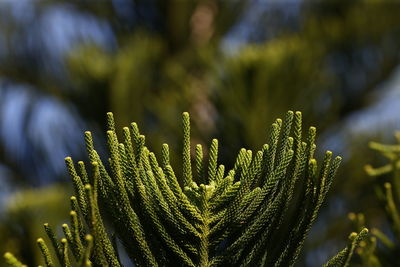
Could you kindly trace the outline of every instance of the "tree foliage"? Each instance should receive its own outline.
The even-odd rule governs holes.
[[[372,102],[367,93],[383,82],[398,64],[399,38],[399,6],[384,0],[380,1],[302,1],[293,24],[285,24],[283,17],[292,6],[269,5],[267,13],[245,29],[254,32],[253,36],[243,41],[244,45],[232,53],[225,45],[226,39],[242,22],[250,1],[150,1],[130,0],[114,1],[104,0],[95,4],[90,1],[77,2],[55,0],[36,2],[32,8],[36,11],[27,18],[25,29],[22,22],[10,19],[14,13],[1,9],[1,17],[8,22],[1,30],[6,41],[1,54],[0,74],[8,80],[20,84],[28,84],[33,94],[25,99],[35,99],[37,89],[79,109],[79,114],[89,125],[102,123],[101,115],[107,110],[114,110],[117,128],[128,123],[132,117],[142,126],[147,138],[146,145],[150,150],[159,151],[163,140],[167,140],[175,148],[180,145],[179,124],[175,118],[183,110],[190,111],[192,118],[192,140],[203,145],[198,154],[209,155],[208,141],[213,135],[225,143],[219,147],[218,158],[230,165],[235,164],[235,152],[240,146],[255,149],[265,139],[261,126],[288,109],[302,109],[307,124],[313,121],[321,132],[348,115]],[[110,46],[99,45],[96,41],[77,43],[75,48],[57,57],[61,64],[56,69],[47,49],[57,46],[55,40],[46,41],[47,31],[46,16],[52,8],[71,11],[78,17],[85,16],[87,20],[101,22],[109,31]],[[38,147],[35,151],[28,150],[23,158],[12,157],[16,150],[3,149],[13,141],[4,137],[0,146],[0,159],[22,180],[37,176],[48,182],[37,168],[26,167],[31,156],[41,152],[49,159],[55,158],[53,152],[58,150],[44,142],[34,146],[30,144],[38,139],[27,137],[22,143],[12,134],[8,134],[27,148]],[[361,180],[353,159],[347,163],[346,174],[352,177],[339,185],[351,185],[346,194],[358,200]],[[39,105],[30,105],[20,113],[18,124],[22,132],[26,132],[26,125],[40,127],[33,119],[42,117],[32,115]],[[71,139],[74,126],[70,123],[71,132],[62,131],[47,135],[43,140],[60,137],[56,142],[62,147]],[[174,148],[171,152],[171,163],[178,174],[182,171],[181,154]],[[5,101],[13,98],[2,95],[1,106],[6,108]],[[357,206],[370,206],[368,201],[357,201]],[[16,122],[16,112],[9,119],[3,122]],[[42,156],[33,158],[44,166]],[[122,16],[117,3],[124,3]],[[10,127],[5,123],[4,131],[9,131]],[[17,92],[13,86],[7,92]],[[352,158],[364,159],[364,155]],[[353,148],[354,154],[361,151]],[[339,236],[335,230],[333,236]]]
[[[369,142],[370,148],[376,151],[386,159],[385,165],[378,167],[373,167],[369,164],[365,166],[365,170],[368,175],[376,179],[383,180],[378,182],[376,188],[376,196],[383,207],[385,217],[383,218],[389,226],[385,229],[376,226],[371,229],[372,236],[364,241],[366,241],[358,251],[360,258],[360,265],[369,267],[392,266],[398,266],[400,263],[397,256],[400,249],[399,243],[400,241],[400,215],[399,211],[400,191],[400,144],[384,144],[376,142]],[[362,228],[367,224],[372,224],[370,218],[362,213],[350,213],[349,217],[358,229]],[[400,142],[400,134],[398,131],[395,136],[398,142]]]
[[[56,253],[57,259],[62,266],[121,266],[116,239],[120,241],[132,262],[140,266],[293,266],[302,248],[304,240],[324,201],[341,160],[340,156],[332,159],[332,152],[327,151],[321,164],[314,158],[316,129],[310,127],[303,141],[301,113],[289,111],[284,120],[277,119],[272,125],[268,143],[256,152],[244,149],[239,150],[234,166],[228,170],[218,162],[218,140],[212,139],[207,158],[202,154],[202,145],[197,145],[193,156],[190,138],[190,121],[188,113],[183,113],[183,124],[182,175],[177,174],[170,164],[169,146],[164,143],[159,159],[146,147],[145,140],[136,123],[124,128],[122,137],[118,138],[112,113],[107,114],[107,141],[109,153],[108,164],[104,163],[95,149],[91,133],[85,132],[86,147],[90,162],[90,174],[82,160],[75,164],[69,156],[65,159],[67,167],[75,189],[75,196],[71,197],[70,225],[62,224],[64,236],[60,241],[49,224],[43,225]],[[326,266],[347,266],[354,249],[366,233],[366,229],[359,234],[351,234],[351,244],[328,262]],[[54,262],[44,239],[39,238],[37,242],[47,266],[53,266]],[[4,256],[11,266],[23,266],[12,254],[8,253]],[[111,238],[106,227],[106,220],[112,225]],[[74,258],[69,257],[70,250]]]

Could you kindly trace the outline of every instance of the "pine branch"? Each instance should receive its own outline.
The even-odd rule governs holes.
[[[355,249],[366,236],[368,234],[368,230],[365,228],[359,233],[354,233],[350,234],[349,238],[350,242],[349,242],[348,246],[341,251],[324,265],[324,267],[345,267],[349,266],[350,259],[353,254]]]
[[[202,146],[196,145],[194,159],[191,158],[190,123],[189,113],[183,113],[183,127],[182,176],[178,178],[170,162],[169,145],[163,144],[159,163],[155,154],[148,149],[136,123],[132,123],[130,128],[124,126],[121,141],[118,140],[112,113],[107,113],[107,144],[110,158],[104,163],[94,148],[91,132],[85,132],[85,140],[91,171],[89,175],[83,162],[79,161],[76,169],[73,160],[67,156],[65,161],[75,189],[75,196],[71,197],[70,225],[63,224],[64,237],[59,242],[50,226],[45,227],[61,265],[69,267],[76,262],[80,266],[120,266],[116,237],[120,240],[132,262],[140,266],[273,266],[292,266],[298,257],[305,238],[326,196],[340,162],[340,158],[332,159],[332,152],[327,152],[319,170],[314,156],[316,129],[310,126],[306,142],[302,141],[302,113],[289,111],[284,120],[278,119],[273,123],[268,141],[258,152],[240,149],[233,168],[227,171],[224,165],[218,163],[218,140],[212,139],[206,164]],[[54,265],[44,241],[40,238],[38,242],[47,266]],[[348,260],[352,252],[351,247],[332,261]],[[22,266],[10,253],[5,257],[11,266]],[[103,217],[107,217],[115,235],[109,237]],[[76,260],[69,259],[69,250]],[[288,207],[292,205],[297,208],[293,210]],[[359,242],[356,237],[354,244]]]

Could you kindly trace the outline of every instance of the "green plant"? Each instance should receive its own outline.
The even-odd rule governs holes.
[[[207,157],[203,155],[202,145],[196,145],[193,161],[191,155],[189,113],[183,113],[183,175],[176,175],[170,164],[168,144],[163,144],[159,162],[154,153],[149,151],[145,145],[145,137],[141,135],[136,123],[124,128],[121,142],[116,135],[113,113],[107,113],[108,123],[107,140],[110,157],[108,167],[102,161],[94,148],[91,132],[85,132],[86,147],[91,165],[91,175],[88,175],[84,162],[79,161],[76,166],[69,156],[65,159],[75,190],[75,196],[71,197],[71,224],[62,226],[65,237],[59,240],[49,224],[44,226],[61,266],[121,266],[118,251],[118,240],[124,247],[131,261],[140,266],[290,266],[296,262],[306,236],[326,196],[340,162],[340,157],[332,158],[332,153],[328,150],[319,168],[314,158],[316,129],[310,126],[305,143],[302,139],[302,113],[289,111],[284,121],[278,119],[273,123],[268,143],[255,153],[249,150],[241,149],[231,170],[225,172],[225,166],[218,164],[218,140],[212,140]],[[368,232],[364,228],[360,234],[352,233],[350,245],[329,261],[325,266],[347,266],[355,247]],[[39,237],[38,244],[47,266],[55,266],[45,241]],[[6,252],[5,257],[10,266],[23,266],[12,254]]]
[[[363,244],[358,251],[363,266],[373,267],[388,266],[399,266],[398,253],[400,249],[399,243],[400,241],[400,217],[399,212],[400,190],[400,132],[396,132],[395,136],[397,140],[398,144],[383,144],[375,142],[370,142],[369,147],[384,156],[388,162],[383,166],[374,168],[370,165],[365,165],[365,170],[368,175],[372,177],[381,180],[376,188],[376,193],[377,197],[384,206],[384,213],[389,224],[386,231],[381,231],[378,226],[371,229],[372,236]],[[352,213],[348,215],[358,229],[362,227],[366,224],[366,217],[363,213],[356,214]],[[376,245],[379,241],[379,246]]]

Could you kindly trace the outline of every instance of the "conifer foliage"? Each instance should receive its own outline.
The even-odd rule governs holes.
[[[384,144],[376,142],[370,142],[369,147],[377,152],[385,158],[386,164],[379,167],[373,167],[369,164],[365,166],[366,173],[371,177],[376,178],[380,185],[375,187],[377,198],[384,207],[384,213],[385,215],[382,219],[390,226],[385,229],[371,228],[371,237],[367,239],[357,252],[361,261],[361,266],[381,267],[382,266],[400,266],[400,261],[398,255],[400,248],[400,157],[400,132],[396,132],[395,136],[397,140],[397,144]],[[350,213],[349,217],[353,222],[355,226],[359,229],[369,222],[370,218],[362,213]]]
[[[138,266],[292,266],[298,257],[306,236],[326,196],[340,162],[340,157],[332,158],[332,153],[327,151],[319,167],[314,157],[316,128],[310,127],[303,142],[301,113],[289,111],[284,120],[278,119],[273,123],[268,141],[259,151],[241,149],[232,168],[228,170],[218,162],[218,141],[214,138],[205,154],[201,145],[192,146],[190,139],[190,121],[188,112],[183,113],[183,135],[182,174],[177,173],[170,164],[169,146],[164,143],[159,158],[148,149],[136,123],[124,128],[121,139],[117,137],[112,113],[107,114],[108,124],[107,139],[110,158],[107,163],[102,160],[94,147],[91,132],[85,132],[86,149],[90,160],[89,168],[80,160],[76,165],[70,157],[64,159],[73,182],[76,195],[71,197],[70,225],[62,225],[65,237],[59,240],[51,226],[45,223],[45,230],[58,258],[52,260],[47,243],[40,237],[37,242],[47,266],[54,266],[56,260],[63,266],[121,266],[117,244],[122,244],[131,261]],[[366,233],[366,229],[359,235],[353,233],[351,245],[328,262],[328,266],[346,266],[355,246]],[[24,266],[10,253],[6,253],[5,257],[10,266]]]

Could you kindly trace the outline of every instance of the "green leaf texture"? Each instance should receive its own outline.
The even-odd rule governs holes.
[[[183,113],[183,144],[181,174],[170,165],[169,146],[164,144],[159,154],[148,149],[136,123],[124,128],[121,137],[117,136],[112,112],[107,114],[107,140],[109,155],[107,160],[101,159],[94,146],[90,131],[85,133],[86,147],[90,162],[86,165],[81,161],[76,164],[68,156],[65,161],[75,189],[75,196],[71,197],[70,224],[63,224],[64,238],[59,239],[47,223],[45,227],[58,260],[52,259],[44,239],[37,240],[48,267],[60,262],[61,266],[122,266],[118,255],[118,245],[123,246],[131,261],[137,266],[288,266],[294,265],[307,235],[327,194],[341,160],[328,151],[320,164],[314,157],[316,128],[310,127],[307,133],[303,134],[301,113],[288,111],[284,120],[278,119],[272,124],[268,142],[257,151],[240,149],[235,164],[230,169],[218,163],[218,140],[212,140],[209,148],[204,151],[201,145],[192,144],[190,138],[190,120],[188,112]],[[11,254],[7,254],[7,261],[14,266],[22,266]]]

